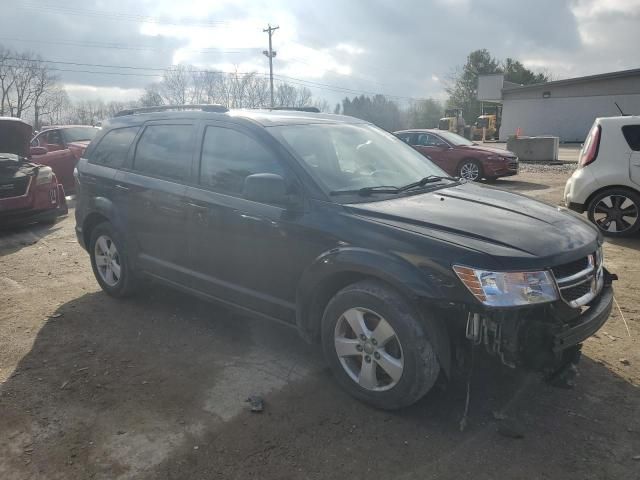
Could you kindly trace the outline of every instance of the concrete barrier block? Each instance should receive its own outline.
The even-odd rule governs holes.
[[[517,155],[521,161],[536,161],[549,162],[558,160],[559,142],[559,137],[548,136],[534,137],[518,137],[511,135],[507,141],[507,149]]]

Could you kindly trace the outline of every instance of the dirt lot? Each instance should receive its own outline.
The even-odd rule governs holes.
[[[134,299],[118,302],[101,293],[92,275],[87,255],[75,242],[72,216],[51,227],[32,227],[0,234],[0,479],[56,479],[365,478],[461,478],[640,479],[640,304],[640,238],[605,243],[606,265],[620,276],[615,293],[630,333],[617,310],[597,336],[587,341],[576,390],[552,389],[533,375],[522,376],[507,369],[480,369],[473,378],[469,426],[464,433],[457,429],[465,398],[463,381],[456,381],[446,389],[433,391],[414,407],[395,413],[376,411],[340,392],[327,371],[318,348],[305,345],[292,328],[227,313],[222,308],[155,286]],[[496,182],[498,186],[558,204],[570,167],[525,167],[518,177]],[[254,393],[263,394],[267,403],[263,414],[250,414],[244,399]],[[509,419],[497,421],[493,412],[503,412]],[[525,436],[513,439],[508,430]]]

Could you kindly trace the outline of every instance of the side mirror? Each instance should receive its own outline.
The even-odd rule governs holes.
[[[31,147],[30,148],[30,155],[33,156],[44,155],[48,153],[48,152],[47,148],[38,146],[33,146]]]
[[[268,173],[251,174],[245,178],[243,192],[244,198],[255,202],[279,205],[287,205],[291,203],[289,196],[287,192],[285,180],[280,175]]]

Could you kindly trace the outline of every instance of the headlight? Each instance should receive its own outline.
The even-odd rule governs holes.
[[[46,166],[44,167],[40,167],[36,178],[36,185],[41,185],[51,183],[53,180],[54,176],[53,172],[51,168]]]
[[[454,266],[453,269],[460,279],[476,298],[485,305],[499,307],[518,306],[551,302],[558,299],[558,294],[554,280],[549,272],[545,271],[529,272],[493,272],[461,266]]]

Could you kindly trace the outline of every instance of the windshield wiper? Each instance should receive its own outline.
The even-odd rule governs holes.
[[[416,182],[411,183],[398,188],[398,192],[403,192],[415,188],[422,187],[430,183],[434,183],[438,182],[442,180],[447,180],[457,182],[461,180],[454,177],[433,175],[429,175]]]
[[[363,196],[367,196],[373,194],[396,194],[401,191],[397,186],[379,185],[381,186],[364,187],[359,189],[347,190],[341,190],[331,191],[329,195],[342,195],[357,194]]]

